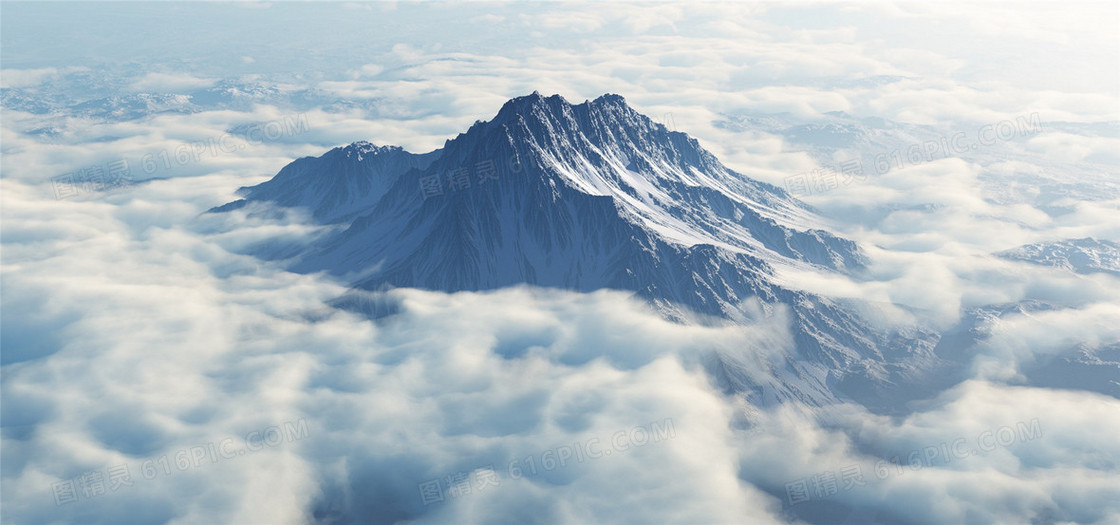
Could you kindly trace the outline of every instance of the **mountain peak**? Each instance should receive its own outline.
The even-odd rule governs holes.
[[[632,114],[637,114],[627,103],[623,96],[610,93],[602,95],[592,100],[586,100],[579,104],[573,104],[557,93],[546,97],[538,91],[534,91],[530,94],[513,98],[507,101],[499,111],[494,121],[499,122],[505,122],[520,117],[530,121],[534,120],[551,119],[561,115],[580,112],[596,111],[623,115]]]
[[[495,120],[503,120],[514,115],[520,115],[524,116],[546,108],[558,108],[568,106],[570,107],[570,103],[558,94],[545,97],[538,91],[533,91],[531,94],[510,99],[505,103],[499,111]]]
[[[403,151],[402,147],[390,145],[379,146],[371,142],[362,140],[354,142],[346,146],[338,148],[349,156],[350,154],[367,155],[376,155],[394,151]]]
[[[591,103],[601,105],[607,104],[612,105],[628,106],[627,105],[625,98],[621,95],[611,93],[607,93],[598,97]]]

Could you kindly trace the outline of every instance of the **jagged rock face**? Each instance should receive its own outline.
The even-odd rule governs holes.
[[[293,258],[292,269],[303,272],[326,271],[341,276],[362,275],[351,282],[356,288],[415,287],[445,291],[484,290],[524,284],[588,292],[605,288],[633,291],[670,317],[685,318],[692,312],[741,320],[740,303],[749,298],[790,307],[796,351],[823,369],[795,372],[805,381],[810,375],[816,391],[827,392],[826,383],[846,375],[884,383],[912,373],[912,364],[930,362],[934,336],[921,332],[903,335],[881,331],[831,300],[778,286],[772,276],[776,264],[845,272],[860,268],[864,260],[856,244],[814,227],[819,221],[813,210],[775,186],[753,180],[729,169],[686,134],[670,131],[630,108],[621,97],[612,94],[574,106],[558,96],[546,97],[535,94],[507,101],[492,121],[480,122],[433,152],[417,156],[400,149],[359,143],[291,163],[269,182],[243,190],[244,199],[217,209],[225,210],[258,200],[307,209],[316,220],[344,227]],[[786,394],[819,400],[824,394]]]

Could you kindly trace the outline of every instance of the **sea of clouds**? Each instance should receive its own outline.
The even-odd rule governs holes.
[[[790,523],[1115,523],[1120,512],[1120,401],[1103,393],[1031,387],[1023,367],[1120,342],[1120,279],[1106,274],[1085,275],[1001,259],[990,254],[1030,242],[1085,237],[1120,240],[1119,168],[1108,156],[1120,137],[1049,129],[1045,123],[1118,121],[1115,7],[1005,9],[994,5],[940,8],[919,4],[806,7],[612,4],[453,8],[381,4],[69,7],[44,34],[65,44],[90,28],[161,44],[138,51],[109,36],[87,44],[108,66],[59,45],[33,49],[44,22],[31,6],[5,10],[3,87],[47,97],[53,79],[134,60],[110,91],[175,93],[250,74],[288,90],[312,88],[332,99],[369,102],[353,108],[268,105],[121,119],[32,114],[4,108],[2,135],[2,295],[0,515],[10,523]],[[1098,170],[1103,198],[1069,197],[1060,215],[985,194],[985,181],[1031,171],[1030,165],[933,160],[805,198],[834,222],[830,227],[864,244],[873,263],[861,280],[816,274],[779,274],[781,281],[819,293],[895,306],[892,315],[949,330],[968,308],[1033,299],[1053,303],[1054,309],[1005,316],[967,362],[962,381],[894,415],[875,414],[857,404],[758,406],[723,388],[710,371],[714,360],[738,363],[760,384],[773,379],[794,351],[782,312],[745,326],[690,326],[667,322],[622,291],[582,294],[525,288],[452,294],[402,288],[367,298],[395,312],[376,320],[328,306],[346,287],[324,275],[300,275],[244,254],[262,243],[299,245],[322,232],[294,211],[267,217],[204,212],[234,198],[235,188],[265,180],[293,159],[361,139],[426,151],[496,112],[505,99],[537,90],[578,100],[619,92],[638,110],[695,136],[732,168],[775,184],[820,162],[776,135],[717,126],[726,115],[789,112],[809,122],[830,110],[930,125],[948,132],[1038,112],[1043,131],[1007,148],[1061,160],[1047,169]],[[136,183],[105,191],[59,184],[58,175],[125,160]],[[229,131],[270,123],[285,131],[258,139]],[[166,162],[156,174],[146,173],[144,161]]]

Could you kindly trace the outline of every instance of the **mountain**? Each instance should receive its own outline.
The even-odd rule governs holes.
[[[780,285],[775,276],[781,268],[858,274],[865,260],[857,244],[816,227],[826,221],[784,190],[730,170],[686,134],[669,130],[632,109],[620,95],[607,95],[579,104],[535,93],[507,101],[491,121],[477,123],[433,152],[416,155],[397,148],[358,143],[332,150],[321,157],[295,160],[270,181],[239,191],[244,198],[212,211],[224,211],[249,205],[304,208],[318,222],[338,226],[331,233],[291,258],[291,269],[301,272],[325,271],[350,280],[355,289],[377,290],[389,287],[413,287],[443,291],[486,290],[524,284],[586,292],[605,288],[633,291],[671,319],[694,319],[697,314],[751,323],[743,301],[758,299],[767,313],[780,304],[789,310],[798,359],[774,365],[779,381],[766,387],[746,384],[733,356],[720,356],[709,366],[734,390],[754,389],[774,401],[794,397],[819,404],[843,396],[880,400],[893,386],[908,382],[932,365],[936,334],[916,328],[894,329],[875,325],[850,305]]]
[[[983,354],[983,348],[1007,319],[1063,310],[1063,306],[1039,300],[1028,299],[1018,302],[987,305],[963,310],[959,324],[944,332],[935,352],[941,359],[936,373],[928,374],[928,380],[915,386],[911,397],[916,398],[948,387],[970,376],[975,356]],[[1120,343],[1105,341],[1071,342],[1067,348],[1057,347],[1049,352],[1037,354],[1031,359],[1022,361],[1018,366],[1018,381],[1031,386],[1093,391],[1120,399]]]
[[[1089,238],[1083,238],[1031,244],[995,254],[1007,259],[1027,262],[1038,265],[1055,267],[1082,274],[1102,272],[1120,276],[1120,244],[1108,241]]]
[[[299,208],[309,211],[314,219],[326,225],[352,220],[363,211],[367,211],[371,203],[376,203],[401,175],[410,169],[427,167],[431,160],[431,155],[419,155],[408,152],[399,147],[377,146],[367,142],[358,142],[348,146],[336,148],[317,158],[301,158],[287,165],[273,178],[261,184],[239,190],[245,198],[219,207],[214,211],[227,211],[238,209],[251,202],[258,201],[270,202],[282,207]]]
[[[82,102],[69,107],[70,112],[83,117],[116,122],[136,119],[162,113],[172,113],[185,114],[200,111],[191,102],[190,97],[186,95],[166,94],[138,93],[139,94],[118,95]]]

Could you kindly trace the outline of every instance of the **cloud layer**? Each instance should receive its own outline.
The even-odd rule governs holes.
[[[638,523],[1111,523],[1120,520],[1120,399],[1098,393],[1031,386],[1037,365],[1101,354],[1120,342],[1120,279],[1104,274],[1083,275],[1001,259],[991,254],[1026,243],[1081,237],[1120,239],[1120,200],[1114,128],[1089,123],[1120,118],[1116,104],[1115,8],[1100,4],[1081,9],[864,5],[823,7],[620,5],[431,9],[378,3],[358,6],[174,7],[171,19],[155,7],[68,17],[33,17],[36,6],[5,7],[3,84],[4,94],[2,205],[2,517],[14,523],[593,522]],[[715,356],[739,363],[763,384],[789,355],[787,319],[780,314],[740,328],[683,326],[664,321],[624,294],[606,291],[587,295],[518,288],[482,294],[400,290],[368,297],[369,304],[397,312],[376,322],[326,306],[346,291],[339,283],[239,254],[260,243],[301,243],[318,234],[296,211],[271,217],[201,214],[296,158],[360,139],[425,151],[496,111],[505,99],[537,90],[579,100],[615,91],[656,120],[694,135],[736,170],[777,184],[825,163],[820,154],[777,132],[717,125],[730,117],[778,112],[803,124],[823,122],[831,110],[929,125],[943,135],[1037,112],[1045,125],[1040,133],[1003,142],[983,155],[921,161],[805,198],[836,220],[832,227],[867,247],[873,265],[859,278],[783,273],[783,282],[819,293],[875,301],[887,317],[951,331],[977,308],[1034,301],[1048,305],[983,323],[987,338],[964,349],[958,383],[890,418],[846,402],[829,407],[759,406],[721,388],[707,371]],[[137,119],[13,110],[17,95],[47,100],[98,74],[108,80],[85,99],[145,92],[176,94],[234,80],[310,95],[174,113],[145,109]],[[92,25],[108,36],[117,25],[139,28],[129,39],[196,42],[189,57],[158,46],[144,52],[109,38],[88,44],[109,62],[80,70],[85,59],[36,48],[37,21],[51,20],[60,43]],[[57,176],[118,168],[123,159],[138,184],[107,193],[58,184]],[[301,118],[308,126],[257,141],[237,130]]]

